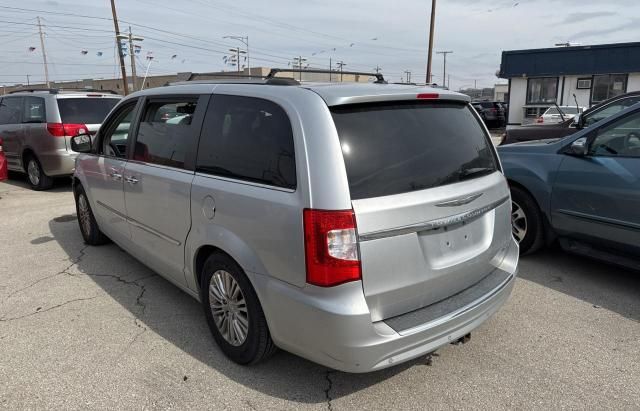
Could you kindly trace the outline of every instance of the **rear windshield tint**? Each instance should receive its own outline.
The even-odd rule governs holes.
[[[88,97],[86,98],[61,98],[57,100],[62,122],[67,123],[98,124],[102,123],[106,116],[119,100],[115,98],[97,98]]]
[[[394,103],[338,106],[331,109],[340,139],[352,200],[404,193],[454,183],[492,173],[498,169],[497,162],[489,140],[479,122],[467,104],[447,102],[416,103],[412,102],[392,102]]]

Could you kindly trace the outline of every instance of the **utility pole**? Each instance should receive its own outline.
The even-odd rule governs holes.
[[[27,82],[27,86],[31,85],[30,84],[30,75],[28,74],[26,74]]]
[[[405,82],[410,83],[411,83],[411,71],[407,70],[406,70],[403,72],[407,75],[406,77],[407,81]]]
[[[439,51],[441,52],[436,52],[436,54],[442,54],[444,58],[444,62],[443,81],[443,86],[446,86],[446,64],[447,54],[450,54],[454,52],[452,51]]]
[[[332,69],[333,71],[332,64],[332,59],[330,56],[329,69],[329,82],[333,81],[332,80]]]
[[[231,35],[229,36],[223,36],[223,39],[231,39],[239,41],[243,43],[246,47],[247,63],[247,67],[249,70],[249,75],[251,75],[250,57],[249,48],[249,37],[247,36],[235,36]]]
[[[44,68],[45,78],[46,87],[48,88],[50,84],[49,81],[48,68],[44,40],[44,36],[42,31],[42,27],[40,18],[38,15],[37,19],[40,41],[42,52]]]
[[[340,80],[342,83],[343,79],[343,66],[347,65],[342,60],[338,62],[335,64],[339,67],[340,71]]]
[[[436,0],[432,0],[431,16],[430,21],[429,41],[428,50],[427,70],[426,77],[426,83],[429,84],[431,83],[432,55],[433,47],[434,32],[435,24],[435,20]]]
[[[111,6],[114,25],[117,48],[118,52],[123,84],[123,91],[125,95],[129,94],[124,57],[121,44],[119,38],[120,34],[115,4],[115,0],[111,0]]]
[[[300,57],[295,57],[293,60],[293,66],[295,70],[296,65],[300,71],[299,72],[299,80],[302,81],[302,77],[303,63],[307,61],[307,59],[302,57],[303,56],[298,56]]]
[[[129,52],[131,65],[132,81],[132,91],[136,91],[138,87],[137,86],[137,78],[135,60],[135,56],[134,41],[143,41],[145,38],[134,36],[132,35],[131,26],[129,26],[129,30],[128,35],[119,35],[117,40],[128,40],[129,46]]]
[[[237,48],[232,48],[228,50],[235,53],[236,53],[236,60],[237,70],[238,74],[241,70],[240,67],[240,55],[242,54],[246,54],[246,51],[241,49],[240,47],[235,47]]]

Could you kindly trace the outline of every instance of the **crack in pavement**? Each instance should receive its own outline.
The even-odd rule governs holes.
[[[20,316],[16,317],[6,318],[0,318],[0,322],[8,322],[21,319],[40,314],[56,309],[75,302],[92,300],[101,296],[96,294],[96,296],[84,298],[79,298],[71,300],[65,302],[48,308],[43,310],[38,309],[34,312]]]
[[[90,246],[86,245],[82,248],[81,248],[78,256],[74,258],[70,258],[69,261],[72,263],[66,267],[62,270],[56,273],[46,277],[41,278],[34,282],[22,288],[16,290],[7,295],[2,302],[5,302],[15,295],[32,287],[42,282],[55,277],[64,274],[73,275],[67,271],[80,262],[85,255],[85,250]]]
[[[325,374],[325,379],[327,380],[328,384],[327,388],[324,390],[325,396],[325,398],[327,402],[327,409],[330,411],[334,410],[333,409],[332,402],[333,398],[331,397],[330,392],[332,390],[333,386],[333,382],[330,377],[331,375],[337,371],[329,370],[327,370]]]

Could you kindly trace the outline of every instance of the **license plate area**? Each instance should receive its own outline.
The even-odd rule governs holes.
[[[427,264],[433,269],[441,269],[473,259],[483,254],[490,247],[493,235],[493,227],[496,213],[492,210],[475,219],[449,225],[429,230],[422,231],[417,233],[419,242]]]

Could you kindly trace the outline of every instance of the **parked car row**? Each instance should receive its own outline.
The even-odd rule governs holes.
[[[439,89],[384,84],[310,85],[268,80],[174,85],[135,93],[117,102],[101,126],[65,130],[70,136],[62,154],[75,157],[73,188],[80,231],[87,244],[98,245],[111,240],[201,302],[214,340],[228,357],[241,364],[252,364],[267,358],[279,347],[332,368],[359,373],[381,369],[431,352],[449,342],[463,339],[506,301],[512,289],[520,253],[531,253],[555,241],[567,250],[640,270],[640,105],[623,98],[608,101],[577,116],[575,134],[568,137],[494,147],[482,123],[488,120],[467,96]],[[32,109],[10,97],[0,100],[10,106]]]
[[[575,133],[617,113],[635,104],[640,101],[640,91],[637,91],[619,95],[604,101],[578,114],[559,123],[553,123],[533,124],[515,127],[507,127],[501,143],[503,145],[516,143],[526,141],[561,138]]]

